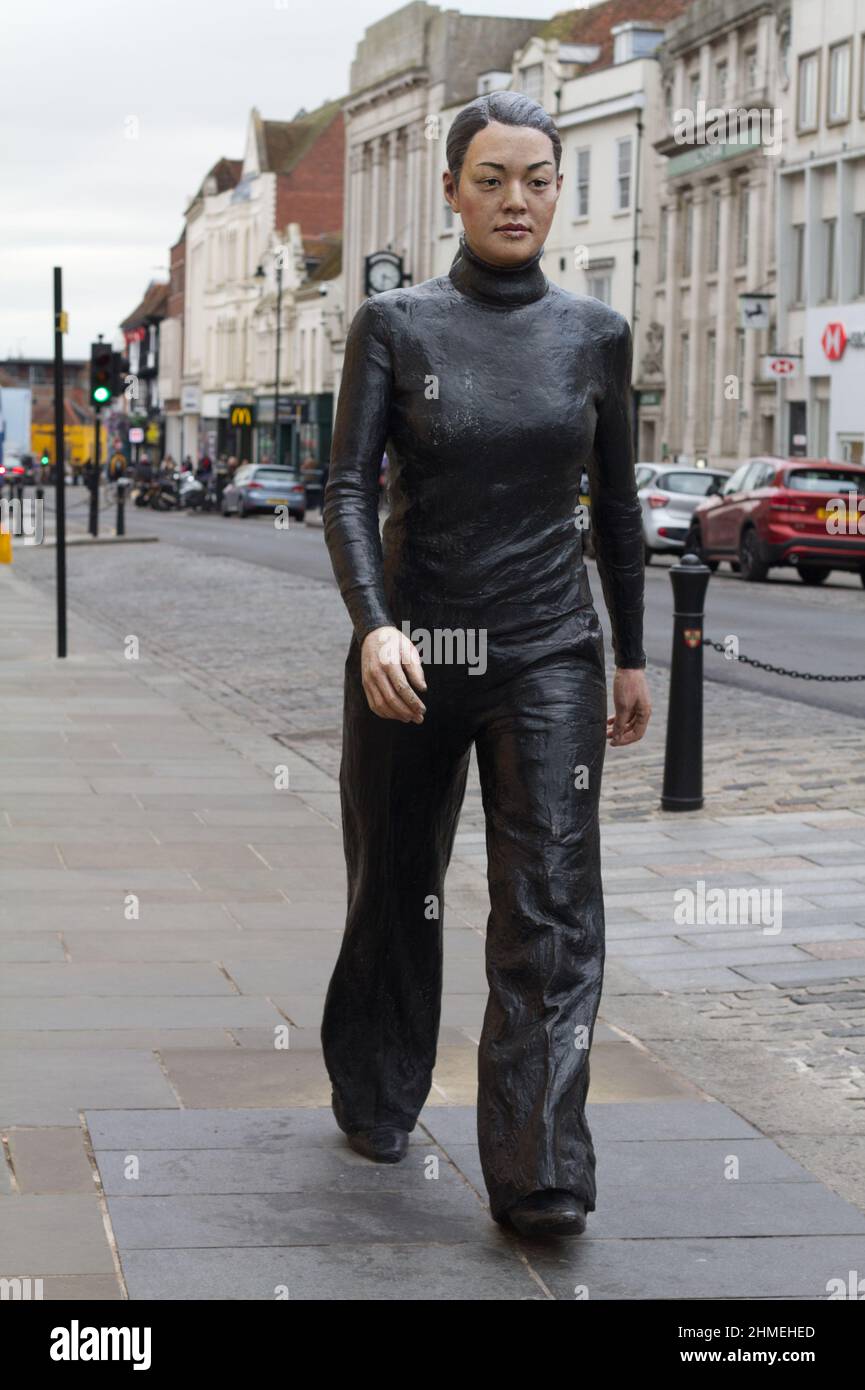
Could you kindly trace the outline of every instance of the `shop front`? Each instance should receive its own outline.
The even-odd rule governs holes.
[[[305,475],[318,475],[328,467],[332,435],[333,399],[331,392],[308,396],[287,394],[279,398],[279,440],[276,434],[274,416],[274,395],[260,396],[256,403],[256,462],[275,462],[278,457],[283,464]]]
[[[865,302],[846,305],[814,307],[806,311],[804,391],[795,393],[789,389],[787,403],[791,423],[795,420],[799,435],[806,431],[808,456],[829,458],[840,462],[865,463],[865,392],[861,389],[865,376]]]

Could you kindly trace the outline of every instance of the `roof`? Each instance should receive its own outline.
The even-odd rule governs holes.
[[[538,30],[541,39],[558,39],[561,43],[600,46],[600,54],[595,61],[580,66],[580,75],[613,65],[614,39],[611,31],[614,26],[629,22],[647,21],[665,25],[680,17],[688,7],[689,0],[603,0],[603,2],[584,9],[569,11],[556,15]]]
[[[135,310],[119,324],[122,329],[131,329],[145,324],[151,321],[165,317],[170,289],[169,282],[151,282],[142,300]]]
[[[304,238],[304,253],[310,259],[318,258],[319,263],[307,278],[307,283],[319,283],[339,277],[342,267],[342,239],[340,235],[333,238]]]
[[[260,167],[262,171],[283,174],[291,172],[327,127],[341,113],[342,103],[338,100],[325,103],[314,112],[301,114],[293,120],[285,122],[264,120],[257,116],[257,131]]]
[[[215,193],[221,193],[236,186],[242,176],[243,160],[221,157],[211,168],[205,176],[195,198],[203,196],[205,187],[209,180],[213,180],[215,184]]]

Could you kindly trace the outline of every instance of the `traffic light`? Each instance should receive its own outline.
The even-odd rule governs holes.
[[[99,408],[107,404],[112,396],[112,362],[113,354],[110,344],[98,342],[91,345],[90,397],[93,407]]]
[[[118,352],[113,352],[111,360],[111,376],[110,387],[112,397],[119,397],[123,395],[126,388],[126,378],[129,373],[129,359]]]
[[[40,462],[43,467],[48,467],[50,464],[50,458],[47,450],[43,450]]]

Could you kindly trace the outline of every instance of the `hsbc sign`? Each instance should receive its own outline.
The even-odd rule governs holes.
[[[865,348],[865,330],[853,330],[848,334],[844,324],[838,321],[834,321],[826,324],[820,338],[820,343],[826,358],[833,362],[841,360],[847,347],[858,348]]]

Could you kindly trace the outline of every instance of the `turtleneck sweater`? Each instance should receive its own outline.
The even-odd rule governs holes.
[[[448,275],[374,296],[361,303],[347,336],[324,507],[325,539],[358,642],[381,625],[485,629],[494,656],[525,661],[578,642],[593,603],[582,552],[580,480],[588,472],[597,563],[609,616],[617,667],[642,667],[644,564],[641,511],[636,492],[630,417],[632,334],[624,317],[594,297],[572,295],[546,279],[541,266],[543,251],[513,266],[497,266],[481,258],[462,237]],[[380,534],[378,517],[380,464],[387,449],[390,512]]]

